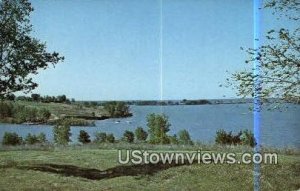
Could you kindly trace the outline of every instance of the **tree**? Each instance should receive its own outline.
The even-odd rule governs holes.
[[[61,56],[56,52],[50,53],[46,51],[46,44],[31,36],[32,30],[32,26],[30,23],[30,15],[33,10],[31,3],[27,0],[1,0],[0,3],[0,72],[0,97],[3,97],[8,94],[18,91],[22,91],[27,93],[39,85],[32,80],[32,74],[37,74],[39,69],[46,69],[50,64],[54,65],[65,58]]]
[[[193,144],[193,143],[187,130],[182,130],[178,132],[178,140],[180,144],[189,145]]]
[[[71,141],[70,138],[71,134],[70,130],[70,125],[68,123],[64,122],[63,122],[59,124],[58,124],[53,127],[54,141],[56,143],[60,145],[66,145]]]
[[[112,102],[108,102],[104,104],[104,109],[108,112],[111,117],[126,117],[131,115],[129,111],[129,107],[125,102],[117,101],[119,102],[115,101],[110,101]]]
[[[62,103],[66,102],[67,98],[66,99],[66,95],[61,95],[57,96],[57,99],[56,99],[58,103]]]
[[[150,138],[149,142],[153,144],[168,144],[170,141],[166,133],[170,130],[169,127],[171,126],[169,122],[168,123],[168,118],[166,115],[162,114],[156,114],[152,113],[147,116],[147,125],[149,129],[149,132]]]
[[[141,127],[138,127],[135,131],[135,135],[137,140],[142,141],[146,141],[147,137],[148,137],[148,133]]]
[[[84,130],[80,130],[80,133],[78,137],[78,141],[84,144],[89,143],[91,142],[89,134],[85,131]]]
[[[32,101],[38,102],[38,100],[39,102],[41,97],[40,94],[31,94]]]
[[[257,62],[259,66],[255,69],[257,73],[250,71],[244,71],[236,72],[231,76],[232,80],[228,79],[229,84],[235,87],[238,91],[237,95],[245,97],[248,96],[253,97],[257,97],[264,101],[268,98],[277,98],[283,101],[295,103],[300,103],[300,28],[298,27],[295,29],[286,29],[288,28],[273,29],[267,32],[266,37],[266,43],[257,49],[250,48],[246,50],[250,57],[251,58],[245,61],[247,63]],[[273,8],[273,14],[279,14],[279,18],[283,16],[288,18],[291,22],[299,20],[299,14],[294,14],[300,11],[300,3],[295,0],[270,0],[265,4],[264,8]]]
[[[123,139],[127,142],[132,143],[134,140],[134,133],[130,131],[126,130],[123,135]]]

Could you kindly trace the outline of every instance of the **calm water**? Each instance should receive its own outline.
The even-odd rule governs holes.
[[[253,126],[253,117],[252,112],[249,111],[249,104],[226,104],[222,105],[203,105],[189,106],[185,105],[171,106],[131,106],[131,110],[133,113],[133,117],[121,119],[111,119],[100,121],[96,121],[96,127],[71,127],[72,136],[71,138],[73,143],[77,143],[77,137],[80,130],[84,129],[90,134],[93,139],[94,133],[99,131],[113,133],[116,137],[120,138],[125,130],[135,130],[136,127],[141,126],[146,129],[146,118],[147,114],[164,112],[169,118],[171,125],[170,135],[174,134],[183,129],[188,129],[193,140],[197,140],[206,143],[213,143],[215,134],[217,130],[222,128],[228,131],[238,132],[239,130],[246,129],[252,130]],[[287,109],[283,112],[277,111],[263,111],[261,124],[262,126],[261,136],[263,145],[267,146],[300,148],[300,105],[289,105]],[[22,125],[0,124],[0,140],[2,140],[4,132],[15,132],[24,137],[29,133],[33,134],[43,132],[45,133],[49,141],[53,141],[52,130],[52,126],[44,125]]]

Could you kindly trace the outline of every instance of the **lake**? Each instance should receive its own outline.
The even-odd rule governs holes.
[[[221,104],[217,105],[186,105],[164,106],[131,106],[132,117],[119,119],[111,119],[96,121],[96,127],[71,127],[72,138],[73,143],[77,143],[77,138],[80,130],[84,129],[94,138],[95,132],[103,132],[112,133],[119,139],[125,130],[129,130],[134,131],[139,125],[146,129],[146,116],[150,113],[165,113],[169,118],[171,125],[169,134],[172,135],[183,129],[188,130],[193,140],[205,143],[214,143],[214,138],[217,130],[222,129],[236,133],[240,130],[246,129],[253,130],[253,113],[249,110],[250,104]],[[282,111],[275,110],[262,112],[261,129],[261,142],[263,146],[270,146],[280,148],[288,147],[291,148],[300,148],[300,106],[296,105],[288,104],[286,109]],[[2,139],[4,132],[16,132],[24,138],[29,133],[36,134],[42,132],[46,134],[47,140],[53,141],[52,126],[46,125],[27,125],[5,124],[0,124],[0,141]]]

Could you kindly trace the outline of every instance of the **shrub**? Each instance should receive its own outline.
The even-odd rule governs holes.
[[[62,145],[66,145],[71,141],[70,138],[71,134],[70,129],[70,125],[68,123],[64,122],[63,122],[60,124],[55,125],[53,129],[54,141],[57,144]]]
[[[78,141],[84,144],[89,143],[91,142],[89,134],[85,131],[84,130],[80,130],[80,133],[78,137]]]
[[[115,138],[113,134],[107,134],[106,141],[110,143],[114,143],[115,142]]]
[[[39,109],[38,115],[39,113],[39,117],[40,117],[42,121],[46,121],[50,118],[51,114],[50,111],[44,108],[40,110]]]
[[[248,130],[240,131],[238,134],[234,135],[233,136],[232,132],[228,132],[228,133],[222,129],[220,130],[218,130],[216,134],[215,142],[219,144],[229,144],[234,145],[239,144],[248,145],[252,147],[253,147],[257,144],[256,143],[254,136],[252,132]]]
[[[137,140],[142,141],[146,141],[147,137],[148,137],[148,133],[141,127],[138,127],[135,131],[135,135]]]
[[[98,143],[102,143],[106,142],[107,137],[106,133],[102,132],[98,132],[95,134],[95,138],[94,142]]]
[[[181,144],[188,145],[192,145],[193,143],[187,130],[183,130],[179,131],[178,135],[179,139],[179,143]]]
[[[254,135],[251,131],[247,130],[244,130],[241,135],[240,137],[241,141],[241,144],[246,145],[250,145],[248,146],[254,147],[256,144],[255,137],[254,139]]]
[[[175,133],[173,136],[169,136],[170,143],[173,144],[179,144],[179,142],[177,138],[177,136]]]
[[[40,133],[37,137],[39,141],[39,143],[46,143],[47,142],[46,137],[47,136],[43,133]]]
[[[132,143],[134,140],[134,133],[130,131],[128,131],[126,130],[123,135],[123,140],[125,140],[127,142]]]
[[[171,126],[166,115],[156,114],[152,113],[147,116],[147,125],[149,129],[150,140],[148,141],[152,144],[166,144],[170,143],[169,137],[168,137],[166,133],[169,131],[169,127]]]
[[[216,136],[215,141],[217,144],[230,144],[228,145],[235,144],[233,145],[240,144],[241,142],[240,137],[242,133],[240,131],[237,135],[233,135],[231,131],[227,133],[225,130],[221,129],[216,132]]]
[[[30,133],[26,136],[25,140],[26,144],[32,145],[35,144],[39,144],[37,143],[41,144],[46,142],[46,135],[43,133],[38,134],[40,135],[31,135]]]
[[[2,144],[5,145],[21,145],[23,142],[22,137],[18,136],[18,134],[14,132],[13,133],[7,132],[6,131],[3,137]]]
[[[2,101],[0,101],[0,118],[11,117],[12,117],[13,113],[13,105],[10,103]]]

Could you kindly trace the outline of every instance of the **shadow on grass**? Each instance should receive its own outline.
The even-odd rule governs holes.
[[[101,170],[89,168],[84,168],[72,165],[45,164],[41,164],[29,166],[18,166],[17,169],[28,170],[33,170],[37,171],[53,173],[58,174],[65,176],[69,176],[80,177],[92,180],[97,180],[106,179],[124,176],[129,176],[148,175],[152,175],[156,173],[173,167],[185,165],[190,165],[189,161],[184,161],[184,163],[180,163],[176,164],[175,162],[164,164],[160,162],[156,164],[143,164],[127,166],[118,166],[101,171]],[[195,160],[192,164],[197,162]]]

